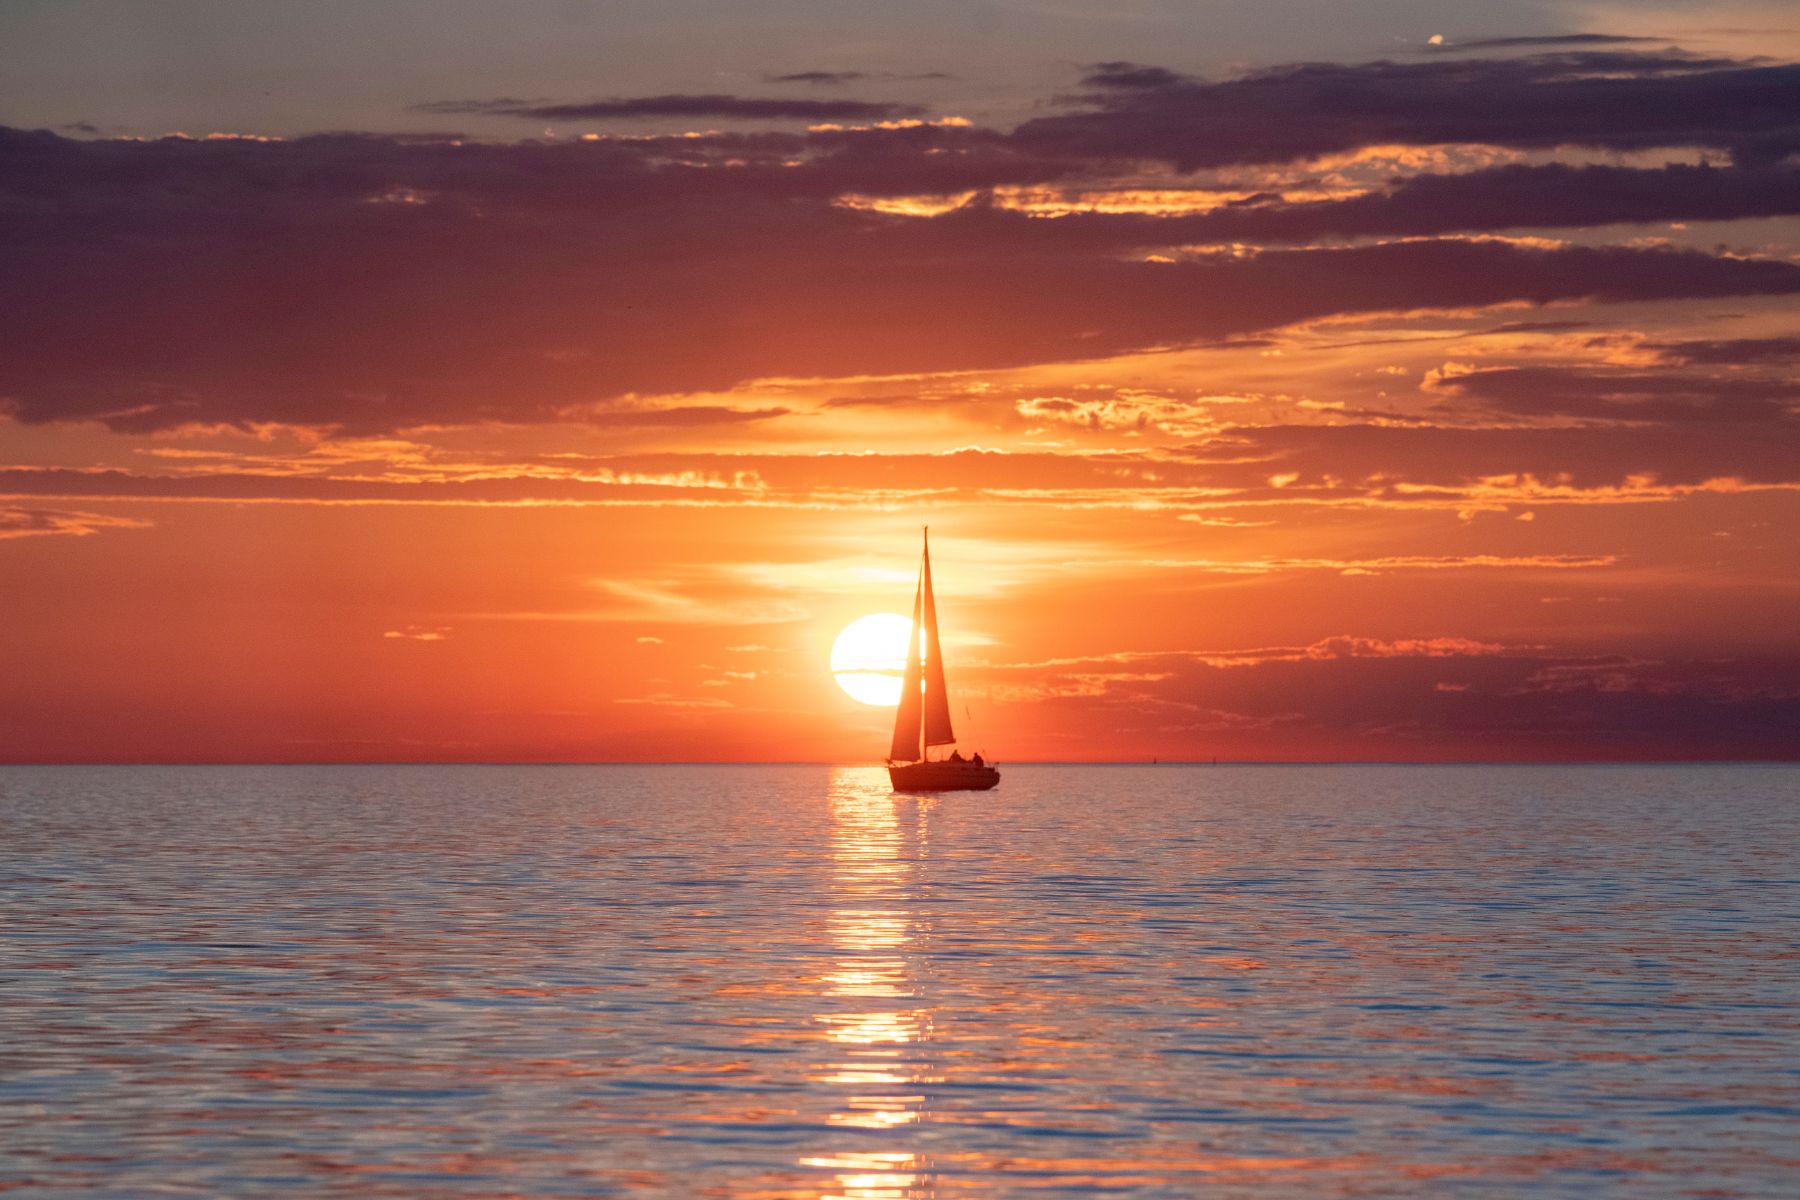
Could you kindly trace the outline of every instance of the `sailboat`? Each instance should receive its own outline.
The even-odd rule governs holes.
[[[992,789],[999,781],[999,772],[978,755],[966,760],[957,753],[946,759],[930,760],[930,749],[954,743],[932,585],[927,528],[913,612],[912,628],[888,764],[891,782],[895,791],[951,791]]]

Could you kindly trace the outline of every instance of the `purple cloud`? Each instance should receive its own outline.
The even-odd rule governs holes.
[[[1800,100],[1800,65],[1756,65],[1671,52],[1640,54],[1594,51],[1502,59],[1444,59],[1421,63],[1299,64],[1216,83],[1114,62],[1090,74],[1086,109],[1027,121],[1013,136],[1038,153],[1163,161],[1180,170],[1289,161],[1383,144],[1479,143],[1527,149],[1579,145],[1621,150],[1700,146],[1728,149],[1754,161],[1767,161],[1793,148]]]

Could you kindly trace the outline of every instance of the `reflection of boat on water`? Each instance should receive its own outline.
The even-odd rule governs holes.
[[[977,754],[969,760],[954,752],[946,759],[931,760],[930,749],[955,743],[944,676],[932,584],[927,533],[914,607],[912,629],[888,765],[892,785],[896,791],[938,791],[987,790],[997,785],[1000,773]]]

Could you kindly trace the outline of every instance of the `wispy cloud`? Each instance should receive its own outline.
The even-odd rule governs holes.
[[[1520,48],[1620,46],[1649,43],[1667,44],[1669,40],[1649,37],[1598,33],[1576,33],[1479,38],[1464,40],[1447,38],[1429,43],[1421,49],[1432,51],[1504,49]]]
[[[152,522],[119,515],[77,511],[0,506],[0,540],[49,536],[87,537],[108,530],[142,529],[151,527]]]
[[[531,101],[508,98],[433,101],[414,106],[417,111],[441,114],[494,116],[546,120],[569,120],[657,118],[696,118],[750,120],[875,120],[920,116],[925,110],[916,105],[899,102],[746,97],[726,94],[667,94],[637,97],[618,97],[582,102]]]
[[[1137,650],[1019,663],[983,663],[984,670],[1035,671],[1098,667],[1107,664],[1139,664],[1170,660],[1189,660],[1220,668],[1240,667],[1272,662],[1328,661],[1346,658],[1419,658],[1480,657],[1536,650],[1542,647],[1509,647],[1504,644],[1463,637],[1445,636],[1393,639],[1346,634],[1321,639],[1303,646],[1278,646],[1237,649],[1177,649]]]
[[[1223,575],[1262,575],[1302,571],[1326,571],[1344,575],[1371,575],[1401,571],[1494,570],[1580,570],[1612,567],[1620,561],[1615,555],[1547,554],[1519,555],[1467,554],[1463,555],[1394,555],[1362,558],[1296,557],[1232,560],[1193,558],[1096,560],[1089,562],[1070,562],[1071,567],[1104,567],[1114,570],[1141,569],[1195,571]]]
[[[382,635],[384,639],[424,642],[440,642],[446,640],[452,632],[452,628],[443,626],[429,627],[414,625],[407,625],[401,628],[384,631]]]
[[[779,83],[800,83],[822,85],[840,85],[869,78],[866,72],[851,70],[838,71],[818,70],[810,70],[781,74],[771,74],[764,77],[768,82]]]

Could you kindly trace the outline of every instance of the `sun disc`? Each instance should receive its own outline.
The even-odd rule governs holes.
[[[900,699],[906,657],[912,629],[911,619],[893,613],[876,613],[859,618],[844,628],[833,643],[830,667],[838,684],[853,699],[872,706],[895,706]]]

